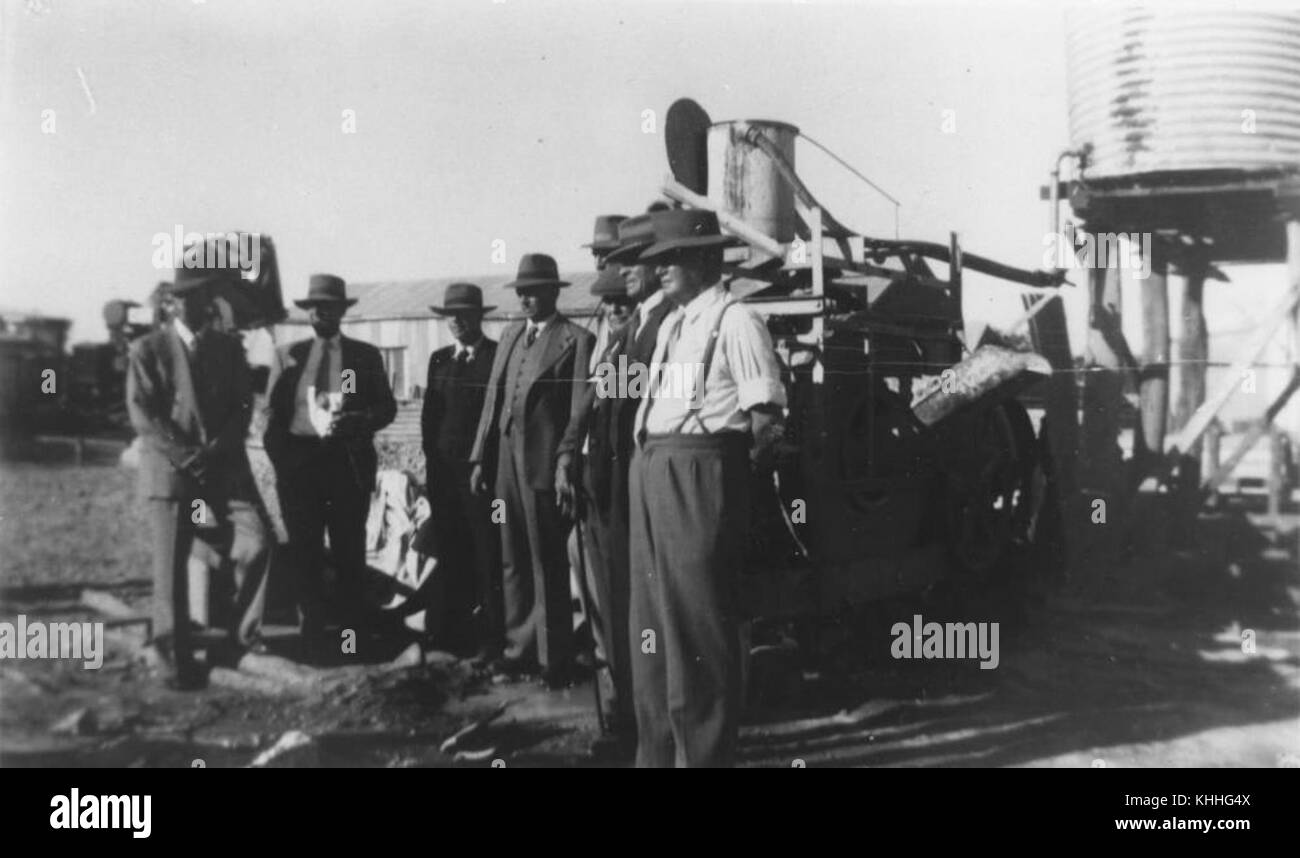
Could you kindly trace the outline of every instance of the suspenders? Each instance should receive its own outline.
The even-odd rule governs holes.
[[[717,317],[711,330],[704,352],[701,371],[695,391],[689,404],[687,413],[677,427],[676,433],[680,433],[690,419],[694,418],[704,434],[711,434],[704,425],[699,415],[704,399],[705,386],[713,359],[723,319],[730,307],[739,302],[732,300],[727,300]]]

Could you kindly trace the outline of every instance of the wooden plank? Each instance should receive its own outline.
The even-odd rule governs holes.
[[[1250,429],[1231,455],[1200,484],[1203,490],[1214,492],[1223,484],[1258,441],[1267,434],[1273,421],[1300,386],[1300,371],[1296,371],[1286,387],[1274,400]]]
[[[1184,427],[1166,440],[1165,451],[1171,454],[1188,449],[1198,440],[1215,417],[1240,386],[1240,381],[1244,374],[1258,359],[1284,321],[1291,317],[1292,312],[1300,301],[1300,279],[1293,281],[1291,290],[1265,317],[1255,336],[1238,354],[1227,375],[1227,382],[1205,401]],[[1300,247],[1300,232],[1296,232],[1297,247]]]
[[[1144,450],[1157,453],[1163,451],[1168,422],[1170,341],[1167,263],[1160,251],[1152,251],[1150,275],[1141,282],[1144,340],[1140,367],[1139,400],[1141,430],[1139,436]]]

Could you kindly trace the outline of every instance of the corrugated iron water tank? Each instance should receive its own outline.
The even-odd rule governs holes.
[[[1221,12],[1199,7],[1119,8],[1097,6],[1072,10],[1066,18],[1070,129],[1073,146],[1092,145],[1086,176],[1098,178],[1176,171],[1225,170],[1267,171],[1300,167],[1300,12],[1224,8]]]

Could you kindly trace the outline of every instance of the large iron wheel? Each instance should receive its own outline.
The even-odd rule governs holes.
[[[1030,491],[1034,464],[1032,423],[1018,402],[1009,401],[976,415],[963,423],[962,430],[953,440],[964,447],[947,473],[944,510],[948,549],[961,571],[972,576],[984,576],[998,568],[1006,560],[1012,549],[1024,536],[1030,509]]]

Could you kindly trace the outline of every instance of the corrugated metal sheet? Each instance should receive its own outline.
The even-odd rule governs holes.
[[[441,305],[447,288],[453,282],[471,282],[483,288],[485,305],[498,307],[488,318],[500,320],[518,315],[518,299],[514,291],[503,287],[514,278],[514,271],[480,277],[453,277],[416,280],[348,283],[348,294],[359,301],[348,312],[346,321],[435,318],[429,309],[430,305]],[[571,317],[580,317],[590,314],[599,302],[589,291],[598,274],[594,271],[561,273],[561,278],[572,284],[560,290],[559,307],[561,312]],[[290,322],[306,323],[306,314],[290,302]]]
[[[1300,13],[1228,7],[1219,11],[1193,6],[1182,8],[1171,5],[1157,8],[1124,8],[1089,6],[1072,10],[1066,19],[1071,139],[1076,147],[1090,142],[1093,150],[1086,176],[1101,177],[1188,170],[1274,170],[1300,167]]]

